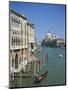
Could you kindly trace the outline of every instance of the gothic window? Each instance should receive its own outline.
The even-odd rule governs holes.
[[[31,42],[31,49],[33,49],[33,44]]]
[[[12,57],[12,67],[14,67],[14,59]]]
[[[12,38],[12,47],[13,45],[13,36]]]
[[[16,46],[17,44],[17,36],[16,38]]]
[[[19,37],[18,39],[18,46],[19,44]]]
[[[19,59],[19,64],[21,64],[21,56]]]
[[[18,69],[18,54],[16,54],[15,59],[15,69]]]
[[[25,46],[26,44],[26,38],[25,40]]]
[[[13,43],[15,46],[15,37]]]

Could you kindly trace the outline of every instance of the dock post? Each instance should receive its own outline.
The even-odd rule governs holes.
[[[39,72],[39,64],[37,60],[37,72]]]
[[[21,76],[22,78],[21,74],[21,70],[20,73],[20,88],[21,86]]]

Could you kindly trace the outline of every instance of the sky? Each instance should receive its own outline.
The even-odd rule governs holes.
[[[36,25],[35,26],[36,37],[38,41],[42,41],[45,37],[46,34],[49,30],[52,34],[56,34],[58,38],[62,38],[65,39],[65,5],[53,4],[48,4],[34,3],[19,2],[10,2],[9,7],[11,9],[21,14],[24,14],[28,19],[28,21]]]

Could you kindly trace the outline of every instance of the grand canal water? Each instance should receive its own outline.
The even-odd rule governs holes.
[[[48,54],[48,60],[45,61],[44,62],[44,67],[45,69],[43,70],[47,69],[48,71],[47,77],[43,78],[45,79],[40,82],[36,84],[35,82],[34,84],[34,79],[32,78],[23,78],[21,83],[21,87],[36,86],[41,86],[56,85],[64,85],[65,83],[65,48],[59,48],[45,47],[41,47],[41,55],[38,54],[39,56],[40,59],[41,57],[40,61],[42,58],[43,56],[44,58],[44,60],[45,60],[45,55]],[[61,58],[59,58],[60,53],[61,54],[64,56]],[[46,63],[47,63],[47,67],[46,68]]]
[[[47,78],[42,81],[41,85],[58,85],[65,84],[65,49],[61,48],[56,48],[46,47],[42,47],[42,53],[45,55],[46,52],[48,55],[48,73]],[[61,58],[59,58],[60,53],[61,54],[64,56]]]

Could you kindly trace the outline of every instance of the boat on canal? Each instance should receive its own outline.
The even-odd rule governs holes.
[[[41,82],[43,79],[44,81],[44,79],[47,75],[48,71],[45,66],[47,65],[44,63],[48,62],[48,54],[45,54],[44,58],[42,54],[41,53],[41,49],[40,52],[38,52],[36,53],[37,57],[37,59],[34,66],[34,82],[37,83]],[[43,58],[40,59],[39,56],[41,56],[42,55]],[[38,55],[37,56],[37,54],[38,54]],[[42,59],[42,60],[41,61],[41,59]]]
[[[61,54],[60,53],[59,58],[62,58],[64,56]]]
[[[43,74],[42,74],[39,76],[37,77],[36,75],[34,82],[37,83],[44,79],[47,75],[48,71],[47,71]]]

